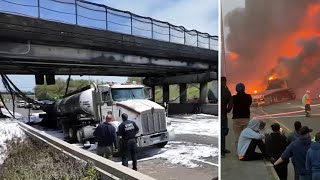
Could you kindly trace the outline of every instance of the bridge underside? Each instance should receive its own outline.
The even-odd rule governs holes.
[[[15,15],[0,13],[0,73],[13,74],[34,74],[38,73],[49,74],[66,75],[70,74],[77,75],[93,75],[126,76],[156,77],[171,76],[209,72],[217,72],[218,60],[218,51],[214,50],[206,49],[139,37],[120,33],[83,27],[74,25]]]
[[[35,73],[65,75],[71,74],[78,75],[98,75],[121,76],[139,76],[143,77],[152,76],[167,76],[185,74],[191,74],[205,72],[209,71],[213,67],[205,63],[197,62],[185,62],[178,60],[171,60],[160,58],[156,58],[131,55],[125,55],[120,53],[76,48],[41,45],[25,43],[0,42],[0,59],[1,61],[0,72],[7,74],[37,74]]]

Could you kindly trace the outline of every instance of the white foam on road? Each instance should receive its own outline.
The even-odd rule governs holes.
[[[171,163],[173,164],[177,164],[185,166],[189,168],[193,168],[201,166],[201,165],[194,163],[194,161],[198,161],[212,165],[213,163],[208,162],[203,158],[213,158],[218,156],[218,148],[217,148],[212,145],[208,145],[192,143],[181,142],[177,141],[173,141],[168,143],[164,149],[163,147],[163,153],[154,156],[154,158],[158,158],[165,159]]]
[[[43,112],[39,113],[31,113],[30,115],[30,122],[33,123],[40,123],[42,120],[43,119],[39,117],[39,114],[42,114]],[[25,123],[28,123],[29,121],[29,117],[27,116],[20,118],[19,120]]]
[[[41,114],[44,112],[40,112],[36,113],[31,113],[30,116],[30,122],[34,123],[38,123],[42,121],[42,118],[39,118],[39,114]],[[24,116],[20,113],[16,112],[14,113],[15,119],[16,119],[22,122],[27,123],[29,122],[29,118],[28,116]],[[4,108],[0,108],[1,112],[6,116],[9,118],[13,117],[10,115],[13,114],[13,111],[9,110],[8,112],[8,110]]]
[[[1,119],[0,122],[0,166],[4,162],[8,155],[8,151],[7,142],[13,140],[19,139],[23,140],[26,136],[22,129],[21,130],[18,124],[6,119]]]
[[[175,135],[176,134],[185,134],[202,135],[206,136],[217,137],[219,134],[219,122],[217,116],[204,114],[196,114],[194,115],[183,115],[171,117],[167,118],[171,121],[172,125],[171,125],[174,130]]]
[[[13,117],[11,116],[14,115],[16,119],[17,118],[22,118],[23,117],[22,114],[21,114],[17,112],[16,112],[13,114],[13,111],[9,110],[8,112],[8,110],[4,108],[0,108],[1,111],[3,115],[7,116],[9,118]]]

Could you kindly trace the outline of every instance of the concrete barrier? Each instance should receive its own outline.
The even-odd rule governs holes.
[[[272,163],[268,161],[264,160],[266,161],[264,161],[267,167],[267,169],[269,172],[272,178],[272,180],[280,180],[276,172]]]
[[[207,114],[216,115],[220,114],[218,112],[218,104],[203,104],[201,107],[201,112]]]
[[[26,124],[19,122],[17,122],[24,131],[29,135],[37,138],[60,149],[66,153],[88,162],[89,161],[93,162],[99,172],[103,175],[103,179],[111,179],[132,180],[155,180],[155,179],[126,167],[116,163],[112,161],[87,151],[68,143],[48,134],[42,131],[40,131]]]
[[[173,104],[169,104],[168,109],[169,114],[190,114],[194,113],[194,108],[195,104],[191,103],[181,104],[175,103],[171,103]],[[200,107],[200,113],[202,113],[214,115],[218,115],[218,104],[202,104]]]

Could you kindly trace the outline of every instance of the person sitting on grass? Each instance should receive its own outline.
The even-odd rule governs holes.
[[[241,133],[239,139],[238,147],[237,150],[239,158],[242,161],[261,160],[265,157],[266,159],[267,157],[265,149],[265,145],[262,139],[266,138],[265,137],[264,135],[259,133],[260,127],[260,125],[262,121],[255,118],[251,119],[247,126]],[[255,152],[256,146],[258,146],[261,152],[262,153]]]

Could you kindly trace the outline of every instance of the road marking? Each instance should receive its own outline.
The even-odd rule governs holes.
[[[267,115],[260,116],[256,116],[256,118],[266,117],[275,116],[281,115],[294,114],[304,112],[304,110],[298,110],[300,111],[295,111],[280,113],[270,114],[263,112],[264,113]],[[263,111],[261,108],[259,110]]]
[[[291,130],[286,126],[280,122],[276,120],[272,120],[278,123],[283,127],[289,132],[291,133],[293,131]],[[268,115],[270,115],[262,109],[260,108],[259,110],[265,114]]]
[[[320,106],[320,104],[315,104],[311,105],[311,107],[313,107]],[[300,106],[300,108],[305,109],[305,107],[304,106]]]
[[[267,116],[259,117],[255,117],[255,118],[263,120],[264,119],[273,119],[284,118],[288,118],[301,117],[305,117],[305,115],[293,115],[291,116],[278,116],[274,117],[270,116],[271,117]],[[319,116],[320,114],[312,114],[311,113],[312,117],[317,116]]]
[[[197,161],[200,162],[213,166],[219,167],[219,165],[214,163],[199,159],[192,158],[191,160]],[[147,157],[149,158],[145,158],[137,160],[137,162],[148,161],[148,160],[159,159],[159,157]],[[132,161],[128,161],[128,164],[131,165],[132,163]],[[120,164],[123,162],[118,162],[116,163]]]
[[[220,166],[217,164],[206,161],[199,159],[191,159],[193,160],[201,162],[207,164],[218,167]]]

